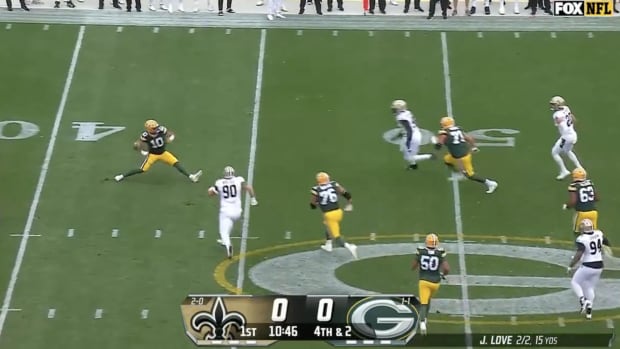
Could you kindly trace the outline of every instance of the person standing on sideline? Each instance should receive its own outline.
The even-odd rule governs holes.
[[[218,0],[218,16],[222,16],[224,15],[223,6],[224,0]],[[226,8],[226,12],[231,14],[236,12],[232,9],[232,0],[226,0],[227,4]]]
[[[333,0],[327,0],[327,6],[328,6],[327,10],[328,12],[332,12],[333,4]],[[337,4],[339,12],[340,11],[344,11],[343,4],[343,0],[337,0]]]
[[[136,12],[141,12],[141,0],[135,0],[135,6]],[[127,0],[126,6],[126,10],[127,12],[131,12],[132,4],[132,0]]]
[[[305,10],[306,3],[310,4],[311,6],[312,2],[305,0],[300,0],[300,6],[299,15],[304,14]],[[323,0],[315,0],[314,3],[317,15],[323,15],[321,5],[321,1]]]
[[[433,19],[437,2],[440,2],[440,4],[442,12],[442,17],[443,19],[447,19],[447,12],[449,5],[449,0],[430,0],[429,9],[429,13],[427,19]]]
[[[283,0],[269,0],[269,12],[267,16],[268,20],[274,20],[275,17],[283,19],[287,18],[281,13],[281,12]]]
[[[122,9],[122,7],[120,5],[118,0],[113,0],[112,3],[113,7],[117,9]],[[104,10],[104,4],[105,0],[99,0],[99,5],[98,9],[102,10],[103,8]]]
[[[22,9],[25,11],[30,11],[30,10],[26,5],[25,0],[20,0],[20,4]],[[12,0],[6,0],[7,9],[8,11],[12,11],[13,10],[12,5]]]
[[[424,12],[420,5],[420,0],[414,0],[414,9],[419,12]],[[404,9],[403,13],[408,13],[410,8],[411,0],[405,0]],[[457,0],[455,0],[455,4]],[[468,1],[470,0],[466,0]]]
[[[385,14],[386,14],[386,10],[385,12],[386,6],[386,0],[378,0],[380,13]],[[374,14],[375,4],[376,4],[376,0],[369,0],[369,11],[368,11],[370,14]]]

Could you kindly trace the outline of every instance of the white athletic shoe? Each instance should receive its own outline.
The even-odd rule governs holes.
[[[125,177],[121,174],[118,175],[114,177],[114,178],[116,182],[119,182]]]
[[[274,15],[278,18],[285,19],[286,17],[280,13],[279,12]]]
[[[396,1],[392,0],[390,0],[390,4],[394,6],[398,6],[398,3]]]
[[[181,4],[183,3],[179,4],[178,9],[179,12],[185,12],[183,4]]]
[[[157,11],[157,10],[154,5],[149,5],[149,10],[152,11]]]
[[[331,240],[328,240],[324,243],[326,244],[321,245],[321,249],[322,249],[328,252],[332,252],[333,249],[332,242]]]
[[[514,10],[514,14],[520,14],[519,6],[518,3],[515,3]]]
[[[489,183],[487,187],[489,189],[485,192],[489,194],[490,194],[494,192],[497,188],[498,187],[498,183],[494,181],[490,181],[489,179]]]
[[[581,312],[582,314],[586,313],[588,308],[592,309],[592,302],[586,299],[583,303],[581,308]]]
[[[224,240],[219,239],[215,240],[217,241],[217,243],[223,246],[225,246],[224,242],[222,241]]]
[[[357,246],[354,244],[346,243],[345,246],[345,248],[347,248],[356,260],[357,258],[358,260],[357,250]]]
[[[160,9],[166,11],[168,10],[168,7],[166,5],[162,4],[160,4]]]
[[[281,6],[281,7],[280,11],[283,12],[288,12],[288,11],[284,4]]]
[[[189,175],[189,179],[193,182],[195,183],[199,181],[199,177],[200,178],[202,174],[202,170],[200,170],[193,174],[191,174]]]
[[[555,178],[558,180],[562,180],[571,174],[571,172],[567,171],[563,172],[562,172]]]
[[[172,14],[174,11],[173,7],[171,4],[167,9],[170,14]]]
[[[423,335],[426,335],[427,333],[427,328],[426,321],[420,321],[419,325],[420,329],[420,333]]]
[[[503,2],[501,2],[500,5],[498,12],[501,15],[505,15],[505,7]]]
[[[258,0],[256,4],[256,6],[262,6],[264,5],[264,1],[262,0]]]
[[[267,15],[268,20],[272,21],[273,19],[274,21],[274,15],[270,14]]]

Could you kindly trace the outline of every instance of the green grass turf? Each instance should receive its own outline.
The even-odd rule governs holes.
[[[190,35],[184,28],[163,28],[156,35],[148,28],[126,28],[121,35],[112,27],[88,27],[32,234],[43,235],[30,240],[11,306],[23,311],[9,314],[0,342],[1,348],[192,348],[184,333],[178,305],[188,293],[228,293],[213,279],[214,268],[224,260],[223,252],[214,242],[217,235],[217,203],[205,197],[206,189],[228,163],[246,177],[260,31],[204,29]],[[393,98],[406,98],[423,128],[434,131],[446,112],[439,33],[433,32],[376,32],[372,38],[364,31],[340,31],[337,38],[327,31],[268,30],[254,183],[261,206],[252,209],[248,250],[323,238],[320,215],[306,207],[315,171],[326,170],[354,194],[355,211],[344,218],[344,237],[439,232],[441,237],[455,232],[453,190],[441,161],[421,163],[418,172],[406,172],[397,146],[384,142],[381,134],[395,126],[388,107]],[[496,128],[518,130],[515,148],[485,147],[475,157],[476,170],[500,181],[500,189],[490,197],[475,183],[459,182],[464,233],[570,240],[570,215],[560,209],[566,195],[566,184],[553,181],[557,170],[548,152],[557,136],[546,103],[556,93],[566,97],[579,119],[577,152],[602,194],[600,227],[612,233],[620,222],[612,214],[619,203],[613,194],[616,166],[613,147],[608,144],[616,129],[613,65],[619,49],[611,44],[618,34],[597,33],[589,40],[584,33],[559,33],[555,40],[546,33],[526,33],[516,40],[511,33],[486,33],[482,40],[473,33],[448,33],[448,41],[455,117],[468,130]],[[0,106],[0,120],[24,120],[36,123],[41,130],[38,136],[23,140],[1,140],[0,154],[12,165],[0,167],[8,189],[2,203],[4,235],[0,237],[0,282],[7,284],[19,239],[7,235],[23,229],[76,37],[77,27],[52,26],[45,32],[37,25],[19,25],[0,33],[0,40],[15,53],[0,58],[4,66],[27,62],[28,70],[2,70],[0,78],[16,84],[0,84],[3,93],[15,96]],[[206,169],[202,182],[195,186],[165,165],[157,165],[148,173],[117,184],[110,180],[116,174],[137,166],[141,159],[130,148],[146,118],[155,118],[179,134],[171,149],[189,170]],[[364,260],[339,269],[349,283],[377,291],[411,290],[415,279],[408,269],[410,256]],[[594,332],[606,329],[604,320],[585,324],[577,314],[564,314],[566,327],[558,327],[555,313],[552,317],[531,316],[511,326],[509,317],[471,318],[474,332],[517,331]],[[528,261],[482,256],[466,256],[468,273],[554,276],[559,267],[536,268]],[[77,142],[73,121],[99,122],[127,128],[95,142]],[[463,333],[462,317],[432,313],[430,323],[433,333]],[[470,287],[470,298],[512,297],[525,291],[493,287]],[[263,259],[283,253],[316,248],[314,244],[248,257],[245,272]],[[324,343],[278,343],[274,348],[328,348]],[[224,276],[231,285],[237,284],[237,263],[231,263]],[[461,298],[460,287],[445,285],[441,295]],[[246,277],[243,293],[266,294]],[[103,319],[92,319],[97,308],[104,309]],[[616,315],[615,310],[597,313],[598,318]],[[49,308],[58,309],[54,320],[46,317]],[[457,255],[452,254],[453,272],[458,273]],[[141,319],[141,309],[149,309],[149,319]],[[66,238],[68,228],[76,229],[74,238]],[[162,238],[154,239],[154,230],[162,229]],[[199,230],[207,232],[204,240],[196,238]],[[114,228],[120,231],[118,239],[110,236]]]

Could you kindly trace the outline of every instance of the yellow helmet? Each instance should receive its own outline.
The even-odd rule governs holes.
[[[318,184],[325,184],[329,183],[330,179],[329,175],[325,172],[320,172],[316,174],[316,180]]]
[[[428,248],[437,248],[438,244],[439,244],[439,240],[437,235],[433,233],[429,234],[428,234],[425,239],[425,246]]]
[[[397,112],[399,112],[407,109],[407,105],[405,101],[403,100],[397,99],[399,100],[394,100],[391,105],[391,107],[392,111]]]
[[[566,105],[566,103],[563,97],[559,96],[555,96],[551,98],[549,102],[551,107],[551,110],[557,110]]]
[[[447,117],[442,117],[440,121],[440,124],[442,128],[443,129],[447,128],[452,127],[455,125],[455,122],[453,117],[445,116]]]
[[[587,177],[587,172],[582,168],[575,168],[572,172],[572,176],[573,180],[577,181],[581,181],[586,179]]]
[[[145,129],[150,133],[154,132],[159,126],[158,122],[156,120],[150,119],[146,121],[144,125]]]

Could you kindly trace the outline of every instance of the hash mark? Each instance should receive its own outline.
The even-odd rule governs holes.
[[[368,33],[369,37],[373,37],[374,36],[374,32],[372,31],[368,31]]]
[[[117,33],[119,33],[123,31],[123,27],[122,26],[118,26],[116,30]]]
[[[588,38],[593,38],[594,36],[592,32],[590,32],[587,34]]]
[[[483,38],[483,32],[478,32],[477,35],[478,38]]]
[[[195,32],[195,28],[190,28],[188,31],[189,34],[194,34]]]
[[[505,236],[500,236],[500,241],[503,243],[507,243],[507,237]]]
[[[198,233],[198,238],[200,239],[204,239],[205,235],[205,231],[204,230],[200,230]]]
[[[12,28],[12,24],[11,23],[7,23],[5,28],[6,30],[10,30]]]
[[[159,33],[159,27],[154,27],[152,31],[154,33]]]
[[[332,36],[338,36],[338,32],[339,31],[336,30],[332,31]]]
[[[545,244],[551,244],[551,237],[549,236],[545,236],[544,239]]]
[[[404,34],[405,37],[410,37],[410,32],[409,31],[405,31]]]
[[[95,319],[101,319],[103,315],[103,309],[96,309],[94,316]]]
[[[565,326],[565,321],[563,317],[558,317],[558,326],[561,327],[565,327],[566,325]]]
[[[56,309],[50,308],[48,311],[47,317],[48,319],[52,319],[55,318],[56,313]]]
[[[413,241],[420,241],[420,235],[418,233],[414,233],[416,234],[413,234]]]
[[[520,38],[520,33],[519,32],[515,32],[514,35],[515,38]]]
[[[111,235],[113,238],[117,238],[119,235],[119,230],[117,229],[113,229]]]
[[[297,36],[302,36],[303,34],[303,30],[297,30]]]
[[[376,239],[376,233],[370,233],[370,238],[368,238],[372,241],[375,241]]]
[[[606,321],[606,325],[608,329],[613,329],[615,328],[614,321],[611,319],[607,319]]]
[[[68,229],[67,233],[67,237],[74,237],[75,230],[73,228],[69,228],[71,229]]]
[[[288,231],[286,231],[284,237],[284,239],[290,240],[292,237],[292,232]]]
[[[158,229],[155,232],[155,238],[160,238],[162,235],[162,231]]]
[[[43,27],[43,29],[44,31],[48,31],[50,26],[47,24],[46,23]]]
[[[141,319],[147,319],[149,314],[149,310],[147,309],[142,309],[141,312]]]
[[[227,28],[225,32],[225,34],[229,35],[230,33],[231,35],[232,29],[228,28]]]
[[[517,317],[515,316],[511,316],[510,318],[510,322],[512,325],[516,325],[518,324],[517,319]]]
[[[550,35],[551,38],[553,39],[557,38],[557,36],[555,32],[551,32]]]

